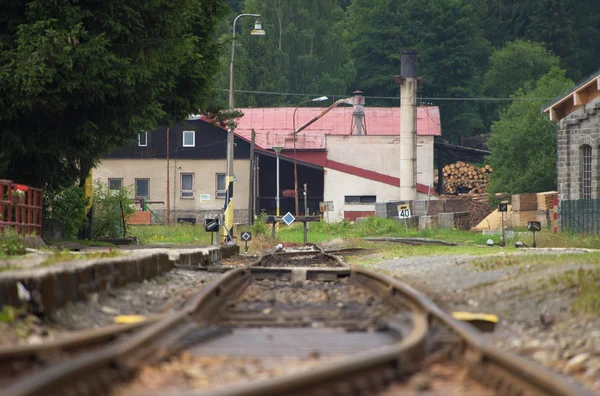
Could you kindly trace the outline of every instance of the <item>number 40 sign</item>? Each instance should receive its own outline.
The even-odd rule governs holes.
[[[409,204],[400,204],[397,206],[398,210],[399,219],[407,219],[411,218],[411,215],[410,208]]]

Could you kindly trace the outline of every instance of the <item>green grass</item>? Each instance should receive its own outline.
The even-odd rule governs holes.
[[[600,312],[600,269],[584,269],[580,269],[567,271],[550,279],[550,285],[566,287],[572,289],[576,292],[576,296],[572,306],[576,311],[598,315]]]
[[[501,241],[500,235],[484,235],[478,232],[441,229],[420,231],[409,228],[407,232],[404,224],[392,219],[368,218],[364,222],[356,224],[345,222],[328,224],[324,222],[316,223],[311,223],[308,235],[308,241],[312,243],[321,243],[337,239],[360,239],[366,237],[381,237],[385,236],[402,237],[417,237],[435,239],[457,243],[461,245],[484,245],[488,239],[492,239],[496,245]],[[169,227],[157,225],[147,226],[130,226],[128,235],[140,237],[142,244],[207,245],[211,243],[211,235],[205,232],[202,225],[177,224]],[[271,226],[260,223],[252,227],[241,227],[234,232],[237,237],[241,231],[252,230],[254,240],[249,243],[250,248],[261,246],[271,247],[280,242],[303,244],[303,225],[299,223],[289,226],[282,225],[279,230],[275,241],[270,240]],[[563,233],[556,235],[548,231],[544,231],[537,234],[537,247],[600,248],[600,236],[594,235],[586,236]],[[531,233],[527,233],[507,242],[512,246],[518,239],[530,246],[532,245]],[[429,250],[433,248],[429,246],[423,249]]]
[[[203,225],[178,224],[170,226],[153,225],[145,226],[130,226],[128,234],[139,238],[141,243],[145,245],[157,244],[206,245],[210,244],[211,240],[211,234],[205,232]]]
[[[503,267],[525,265],[550,265],[573,264],[600,264],[600,252],[592,252],[588,253],[547,254],[537,254],[515,255],[481,258],[471,262],[475,267],[484,270]],[[519,251],[515,249],[514,251]]]
[[[500,236],[489,236],[474,232],[443,229],[419,231],[409,228],[407,232],[405,225],[395,220],[370,217],[361,223],[353,224],[346,222],[328,224],[324,222],[318,223],[311,223],[308,236],[309,242],[318,243],[340,238],[345,239],[371,237],[383,236],[406,237],[416,237],[436,239],[463,244],[475,244],[484,245],[488,239],[492,239],[496,243],[500,242]],[[302,224],[296,224],[289,227],[285,227],[281,229],[278,236],[280,240],[291,242],[302,243],[303,239],[303,228]]]
[[[50,256],[36,267],[44,267],[54,265],[62,262],[73,261],[96,259],[105,258],[110,258],[117,257],[123,254],[116,250],[111,250],[109,251],[86,252],[84,253],[74,253],[67,251],[57,251]]]

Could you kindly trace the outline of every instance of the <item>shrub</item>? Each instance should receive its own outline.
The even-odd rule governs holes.
[[[0,256],[9,256],[22,255],[26,253],[26,247],[22,238],[15,230],[9,229],[5,229],[4,232],[0,233]]]
[[[266,213],[263,209],[260,214],[261,215],[258,215],[252,227],[252,233],[255,235],[267,234],[268,232],[268,228],[269,228],[265,221],[266,215]]]
[[[94,238],[104,237],[117,238],[122,236],[122,231],[123,223],[121,209],[121,203],[123,208],[123,213],[126,218],[135,212],[132,197],[133,197],[132,188],[123,187],[118,190],[110,190],[107,184],[97,180],[94,184],[94,189],[93,194],[94,198],[93,205],[93,225],[92,229]]]
[[[84,197],[85,193],[79,186],[73,186],[59,191],[54,191],[48,190],[44,192],[44,219],[56,219],[62,223],[62,237],[68,239],[76,237],[79,230],[87,225],[86,210],[86,206],[88,203],[88,198]]]

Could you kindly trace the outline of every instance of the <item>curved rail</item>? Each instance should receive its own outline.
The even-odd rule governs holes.
[[[354,355],[350,358],[308,371],[209,392],[212,395],[235,395],[239,396],[295,394],[369,394],[401,376],[416,372],[427,353],[429,329],[443,327],[456,335],[457,341],[451,344],[451,353],[467,366],[473,376],[497,390],[502,395],[585,395],[580,388],[564,381],[549,371],[492,346],[482,338],[477,330],[453,318],[438,307],[428,298],[409,286],[390,277],[367,270],[347,267],[339,257],[324,254],[322,250],[318,253],[340,261],[345,266],[337,268],[307,268],[302,270],[312,276],[325,275],[343,277],[350,276],[362,285],[385,297],[390,302],[407,307],[412,315],[412,330],[397,343]],[[181,310],[142,328],[130,337],[31,374],[5,390],[9,395],[103,394],[109,390],[115,380],[129,378],[140,365],[162,359],[177,351],[177,341],[193,327],[210,322],[232,296],[237,296],[258,276],[293,276],[294,268],[263,268],[259,265],[264,258],[283,255],[280,253],[270,253],[263,256],[250,266],[232,270],[208,285]],[[201,392],[183,392],[187,394],[198,394]]]

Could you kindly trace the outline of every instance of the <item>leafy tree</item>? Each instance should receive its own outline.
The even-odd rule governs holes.
[[[138,131],[153,129],[157,123],[169,124],[205,108],[211,90],[212,78],[218,67],[219,47],[214,39],[215,26],[228,8],[223,0],[90,1],[86,0],[76,2],[61,0],[51,2],[36,0],[8,2],[0,12],[0,161],[2,176],[40,187],[71,186],[77,179],[82,184],[99,157],[111,149],[131,142]]]
[[[236,49],[235,80],[236,89],[257,91],[336,94],[343,95],[347,94],[355,74],[348,47],[340,40],[344,33],[344,22],[345,14],[337,0],[270,0],[266,1],[246,0],[244,12],[260,14],[263,28],[266,32],[266,36],[260,37],[248,35],[254,24],[252,17],[239,20],[236,36]],[[274,95],[259,95],[236,93],[236,106],[278,106],[295,104],[298,98]],[[224,88],[229,86],[229,53],[223,60],[218,85]],[[223,41],[232,39],[230,29],[220,37]],[[226,93],[220,97],[225,101]]]
[[[491,97],[508,98],[519,89],[527,92],[534,88],[537,81],[553,67],[560,65],[560,59],[545,48],[542,44],[528,41],[518,40],[507,44],[501,49],[495,51],[490,57],[488,69],[484,76],[483,89],[485,95]],[[492,102],[485,105],[485,116],[487,125],[498,118],[502,103]]]
[[[351,46],[357,74],[355,85],[371,95],[382,96],[398,96],[398,87],[392,82],[392,76],[400,73],[400,53],[402,49],[419,49],[419,75],[426,79],[421,94],[426,97],[443,97],[452,98],[475,97],[480,93],[480,80],[489,51],[489,44],[485,38],[480,19],[483,10],[472,0],[419,1],[415,0],[394,1],[354,0],[349,9],[348,31],[346,37]],[[453,140],[457,140],[459,136],[472,134],[483,129],[476,103],[467,101],[439,101],[444,135]],[[387,105],[395,104],[388,101]]]
[[[540,108],[543,104],[544,100],[522,100],[513,102],[502,114],[500,120],[493,123],[491,136],[487,143],[492,151],[488,159],[495,171],[490,176],[488,187],[489,194],[494,194],[499,192],[512,194],[547,191],[556,189],[556,143],[555,126],[540,113]],[[532,98],[554,97],[573,85],[572,81],[565,77],[565,71],[554,66],[550,71],[539,80],[534,88],[527,92],[520,90],[514,96],[523,99]]]

